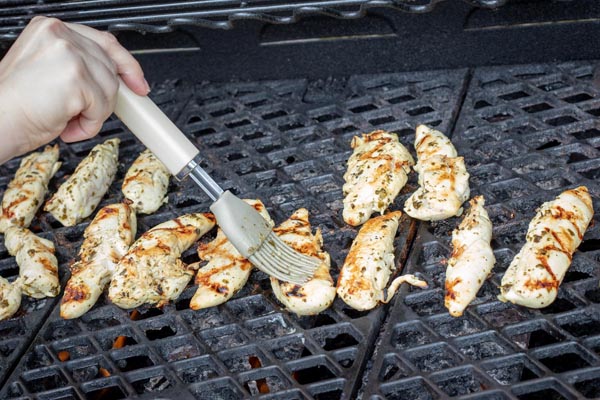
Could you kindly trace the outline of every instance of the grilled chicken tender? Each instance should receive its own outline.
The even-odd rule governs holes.
[[[49,240],[39,237],[26,228],[14,227],[9,227],[5,233],[5,245],[10,254],[16,257],[16,261],[19,266],[20,270],[18,279],[22,288],[22,292],[27,295],[36,298],[54,297],[58,295],[60,291],[60,285],[58,277],[58,264],[55,255],[55,248],[53,243]]]
[[[199,258],[209,263],[197,270],[195,281],[198,287],[190,302],[190,309],[197,310],[219,305],[227,301],[246,284],[253,267],[251,263],[241,255],[226,237],[222,230],[218,229],[216,238],[208,244],[200,244],[198,248]],[[274,225],[263,203],[259,200],[250,200],[246,199],[245,202],[252,206],[272,225]],[[190,265],[190,268],[196,269],[198,265]]]
[[[193,276],[193,270],[189,268],[179,259],[180,255],[203,235],[215,226],[215,217],[209,213],[196,213],[184,215],[156,226],[146,232],[132,245],[127,253],[117,265],[109,287],[109,299],[118,306],[124,308],[132,308],[145,304],[154,304],[161,306],[178,297]]]
[[[525,244],[519,253],[514,258],[502,279],[499,300],[533,308],[542,308],[551,304],[557,296],[558,288],[564,277],[572,261],[572,255],[581,242],[585,232],[593,216],[593,209],[592,200],[586,187],[582,186],[575,189],[565,191],[552,201],[543,203],[529,225]]]
[[[13,180],[9,184],[4,194],[0,208],[0,233],[4,232],[11,226],[28,228],[35,214],[41,205],[48,190],[48,184],[50,180],[61,166],[61,162],[58,162],[59,152],[59,145],[53,146],[46,146],[43,152],[35,152],[23,158]]]
[[[108,189],[116,174],[118,161],[118,146],[121,140],[114,138],[95,146],[86,158],[82,160],[73,173],[59,188],[57,192],[47,201],[44,210],[51,213],[54,217],[65,226],[73,226],[90,215],[95,209]]]
[[[79,251],[79,260],[71,266],[71,276],[66,285],[60,308],[60,314],[62,318],[69,319],[79,317],[92,308],[110,281],[114,273],[117,264],[126,253],[135,237],[136,227],[137,222],[135,213],[127,203],[119,203],[103,207],[84,231],[84,240]]]
[[[360,137],[356,136],[352,139],[351,147],[355,150],[348,161],[348,168],[344,176],[345,183],[343,187],[344,201],[343,218],[349,225],[358,226],[368,220],[373,212],[383,213],[394,200],[407,181],[410,167],[415,163],[408,150],[400,143],[396,134],[379,130],[368,134],[364,134]]]
[[[467,214],[452,235],[453,253],[447,264],[446,275],[446,284],[445,305],[451,315],[455,317],[461,316],[466,308],[473,300],[486,279],[491,272],[495,262],[495,258],[490,244],[492,236],[492,224],[484,207],[485,201],[483,196],[477,196],[470,201],[471,206]]]
[[[335,299],[336,291],[333,280],[330,274],[330,257],[328,253],[322,250],[323,239],[319,228],[313,236],[308,217],[308,212],[304,207],[296,211],[290,218],[277,227],[273,231],[284,242],[300,253],[320,259],[321,263],[317,268],[312,278],[302,285],[284,282],[272,277],[270,278],[273,293],[280,302],[284,304],[287,309],[299,315],[315,315],[328,308]]]
[[[12,283],[0,276],[0,320],[4,320],[9,318],[17,312],[21,304],[22,292],[20,280],[18,279]]]
[[[148,149],[141,153],[128,170],[124,178],[122,189],[124,196],[132,202],[132,206],[137,213],[148,214],[155,212],[158,208],[168,200],[167,193],[169,182],[170,174],[168,170],[160,160]]]
[[[445,219],[462,213],[462,204],[469,198],[470,192],[468,181],[469,175],[465,166],[463,157],[458,157],[455,148],[447,137],[440,132],[423,125],[419,125],[416,130],[415,145],[418,161],[414,168],[419,174],[418,182],[420,186],[405,202],[405,212],[412,217],[420,220],[433,221]]]
[[[395,270],[393,241],[399,224],[399,220],[402,214],[399,210],[368,220],[361,228],[351,247],[344,264],[340,272],[337,284],[337,293],[347,305],[357,310],[369,310],[375,307],[381,302],[387,303],[393,296],[401,284],[405,282],[415,286],[426,287],[427,283],[412,275],[404,275],[394,279],[387,290],[387,296],[383,294],[390,277]]]

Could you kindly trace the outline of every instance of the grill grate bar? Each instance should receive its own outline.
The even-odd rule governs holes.
[[[253,19],[269,23],[291,23],[305,15],[325,15],[347,19],[363,16],[370,7],[389,7],[408,12],[430,12],[440,0],[428,0],[416,2],[408,0],[314,0],[275,2],[269,0],[245,2],[227,0],[179,2],[175,1],[151,1],[141,0],[129,1],[117,0],[79,1],[75,2],[42,0],[40,1],[20,3],[18,8],[11,2],[0,8],[0,40],[13,40],[33,16],[38,15],[52,16],[66,21],[86,24],[111,30],[133,30],[143,32],[171,32],[175,26],[194,25],[219,29],[231,29],[235,20]],[[477,7],[494,8],[503,5],[507,0],[464,0],[470,4]]]

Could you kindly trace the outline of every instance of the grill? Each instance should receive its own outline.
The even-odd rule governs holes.
[[[477,399],[556,399],[595,398],[600,396],[600,231],[596,216],[584,239],[553,305],[543,310],[531,310],[496,301],[501,276],[523,242],[528,223],[539,205],[567,188],[586,184],[598,209],[600,165],[600,90],[593,86],[596,63],[588,60],[513,66],[477,67],[411,72],[319,75],[319,67],[305,72],[307,77],[297,79],[293,70],[282,80],[278,69],[271,80],[249,79],[227,82],[161,78],[153,84],[152,97],[201,149],[203,167],[224,187],[243,197],[263,199],[275,221],[280,223],[299,207],[308,208],[313,226],[323,229],[324,247],[331,255],[335,280],[356,232],[341,220],[343,174],[352,136],[377,129],[395,131],[412,152],[415,125],[424,123],[448,133],[468,164],[472,195],[483,194],[494,226],[493,246],[497,261],[492,275],[462,318],[451,318],[443,308],[444,261],[451,254],[450,233],[460,219],[421,224],[404,217],[395,241],[396,259],[405,272],[416,273],[430,283],[426,290],[403,287],[391,303],[363,313],[350,309],[339,299],[321,315],[303,318],[286,312],[273,296],[267,276],[255,270],[245,288],[224,305],[195,312],[187,307],[196,287],[190,286],[176,302],[161,309],[144,307],[132,312],[116,308],[102,296],[96,306],[78,320],[60,320],[57,299],[25,300],[16,318],[0,322],[0,398],[45,399],[108,399],[129,398],[236,399],[255,397],[270,399],[439,399],[447,397]],[[125,12],[97,15],[85,21],[116,30],[162,32],[190,24],[223,28],[245,15],[245,7],[261,8],[260,20],[276,10],[272,3],[230,4],[211,15],[204,1],[180,10],[166,4],[156,8],[154,17],[138,21]],[[120,186],[126,170],[143,147],[119,121],[110,119],[97,139],[61,147],[62,168],[50,184],[53,192],[94,145],[113,136],[121,139],[118,176],[100,206],[121,200]],[[361,16],[370,6],[388,6],[435,15],[450,3],[432,0],[419,2],[309,2],[277,9],[290,20],[269,19],[273,22],[290,22],[307,11],[318,12],[317,6],[350,13],[336,15],[342,18]],[[68,229],[43,212],[33,222],[32,230],[56,242],[63,286],[89,220]],[[138,217],[138,233],[179,214],[208,210],[209,199],[190,183],[171,181],[169,203],[153,215]],[[1,33],[12,38],[28,13],[53,11],[83,22],[86,12],[67,14],[68,2],[37,2],[24,11],[12,10],[15,26],[3,21]],[[18,273],[18,267],[0,243],[0,274],[12,280]],[[19,158],[0,166],[0,192],[5,188],[18,166]],[[399,208],[417,186],[414,172],[393,207]],[[108,1],[89,7],[93,10],[126,7],[125,3]],[[152,55],[139,51],[143,61],[170,60],[167,54]],[[189,77],[185,65],[177,65],[167,76]],[[198,261],[193,248],[182,255],[185,262]],[[163,66],[146,65],[146,71],[157,76]],[[138,43],[133,32],[123,34],[123,40]],[[480,1],[478,5],[499,6],[503,1]],[[128,2],[128,7],[147,7],[149,2]],[[198,13],[197,19],[184,19],[183,12]],[[248,74],[263,67],[250,64]],[[167,7],[182,15],[167,16]]]

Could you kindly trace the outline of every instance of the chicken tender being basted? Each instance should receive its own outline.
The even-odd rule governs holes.
[[[330,307],[335,298],[336,290],[333,279],[330,274],[330,256],[327,252],[322,250],[323,241],[321,232],[318,228],[313,236],[308,217],[308,211],[304,208],[299,208],[292,216],[277,227],[273,231],[284,242],[297,251],[305,255],[317,258],[321,261],[312,278],[302,285],[281,281],[275,278],[270,278],[273,293],[280,302],[284,304],[287,309],[299,315],[315,315]]]
[[[190,309],[197,310],[220,305],[228,300],[245,285],[251,273],[253,267],[249,260],[243,257],[227,238],[221,229],[218,229],[216,238],[207,244],[200,244],[198,248],[198,254],[201,260],[208,261],[206,265],[198,269],[195,279],[195,283],[198,287],[190,302]],[[259,200],[244,199],[244,201],[253,207],[272,225],[273,223],[263,203]],[[195,270],[199,264],[189,266]]]
[[[20,306],[22,297],[22,291],[19,278],[13,282],[9,282],[5,277],[0,277],[0,320],[4,320],[13,316],[18,310]]]

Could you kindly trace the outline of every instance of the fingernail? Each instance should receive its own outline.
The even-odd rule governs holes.
[[[151,90],[149,83],[147,82],[145,78],[144,77],[144,81],[146,89],[146,94],[148,94]]]

